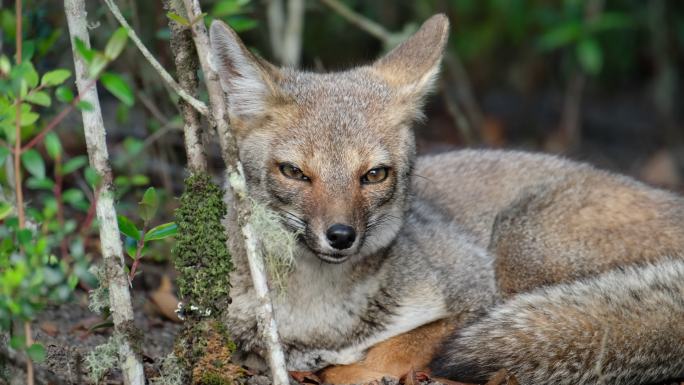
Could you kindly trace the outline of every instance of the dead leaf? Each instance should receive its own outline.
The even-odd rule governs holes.
[[[298,382],[305,384],[311,384],[318,385],[322,383],[321,379],[314,373],[309,371],[289,371],[289,375]]]
[[[179,300],[178,299],[173,292],[173,287],[170,279],[167,275],[162,276],[159,288],[150,294],[150,299],[157,309],[159,314],[163,315],[166,318],[174,322],[181,323],[181,321],[175,311],[177,309]]]
[[[55,323],[48,321],[44,321],[39,324],[41,330],[48,335],[52,337],[55,337],[59,332],[57,325]]]
[[[508,372],[506,369],[502,368],[493,375],[485,385],[506,385],[507,383]]]

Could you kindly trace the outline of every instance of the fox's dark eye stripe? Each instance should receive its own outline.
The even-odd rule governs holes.
[[[296,166],[290,163],[279,163],[279,169],[284,176],[288,178],[293,179],[305,181],[309,181],[311,179],[304,174],[302,170]]]

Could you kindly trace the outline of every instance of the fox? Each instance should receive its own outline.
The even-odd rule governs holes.
[[[279,215],[283,229],[296,235],[295,264],[286,279],[286,290],[271,299],[288,371],[316,371],[324,382],[335,384],[366,383],[386,376],[398,377],[412,369],[428,371],[434,377],[466,382],[483,382],[503,368],[524,384],[648,384],[684,377],[684,198],[624,176],[558,156],[509,150],[466,149],[417,157],[413,129],[424,118],[423,104],[435,85],[449,32],[448,18],[440,13],[428,19],[415,34],[374,62],[343,71],[318,73],[278,67],[251,52],[232,29],[219,20],[210,25],[211,59],[226,95],[227,117],[234,131],[250,197]],[[258,304],[245,262],[236,261],[231,278],[231,302],[223,320],[237,346],[234,359],[253,369],[265,368],[266,350],[254,310]],[[231,248],[240,249],[238,240],[230,239]]]

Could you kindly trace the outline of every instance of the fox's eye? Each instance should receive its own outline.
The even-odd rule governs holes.
[[[304,175],[303,171],[299,168],[289,163],[281,163],[279,166],[281,173],[288,178],[306,181],[309,181],[310,179],[308,176]]]
[[[370,170],[365,174],[361,178],[361,183],[366,184],[371,184],[378,183],[384,181],[388,177],[389,171],[389,167],[377,167]]]

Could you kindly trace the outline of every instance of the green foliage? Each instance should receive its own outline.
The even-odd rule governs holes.
[[[126,236],[124,244],[126,252],[133,261],[133,265],[130,274],[131,279],[135,276],[136,270],[142,258],[146,255],[149,250],[149,242],[161,240],[175,236],[177,228],[176,224],[172,222],[159,225],[149,229],[149,227],[156,214],[159,207],[159,201],[156,190],[150,186],[145,192],[142,199],[138,204],[138,213],[144,225],[139,229],[134,221],[122,215],[117,216],[119,231]]]
[[[178,226],[178,233],[176,237],[176,244],[173,250],[174,264],[179,274],[177,282],[182,297],[188,306],[196,306],[202,310],[208,309],[218,313],[225,308],[230,286],[228,277],[233,268],[232,261],[227,248],[225,231],[221,222],[226,214],[226,207],[223,201],[223,191],[205,174],[197,174],[185,179],[185,190],[180,199],[180,205],[175,213]]]

